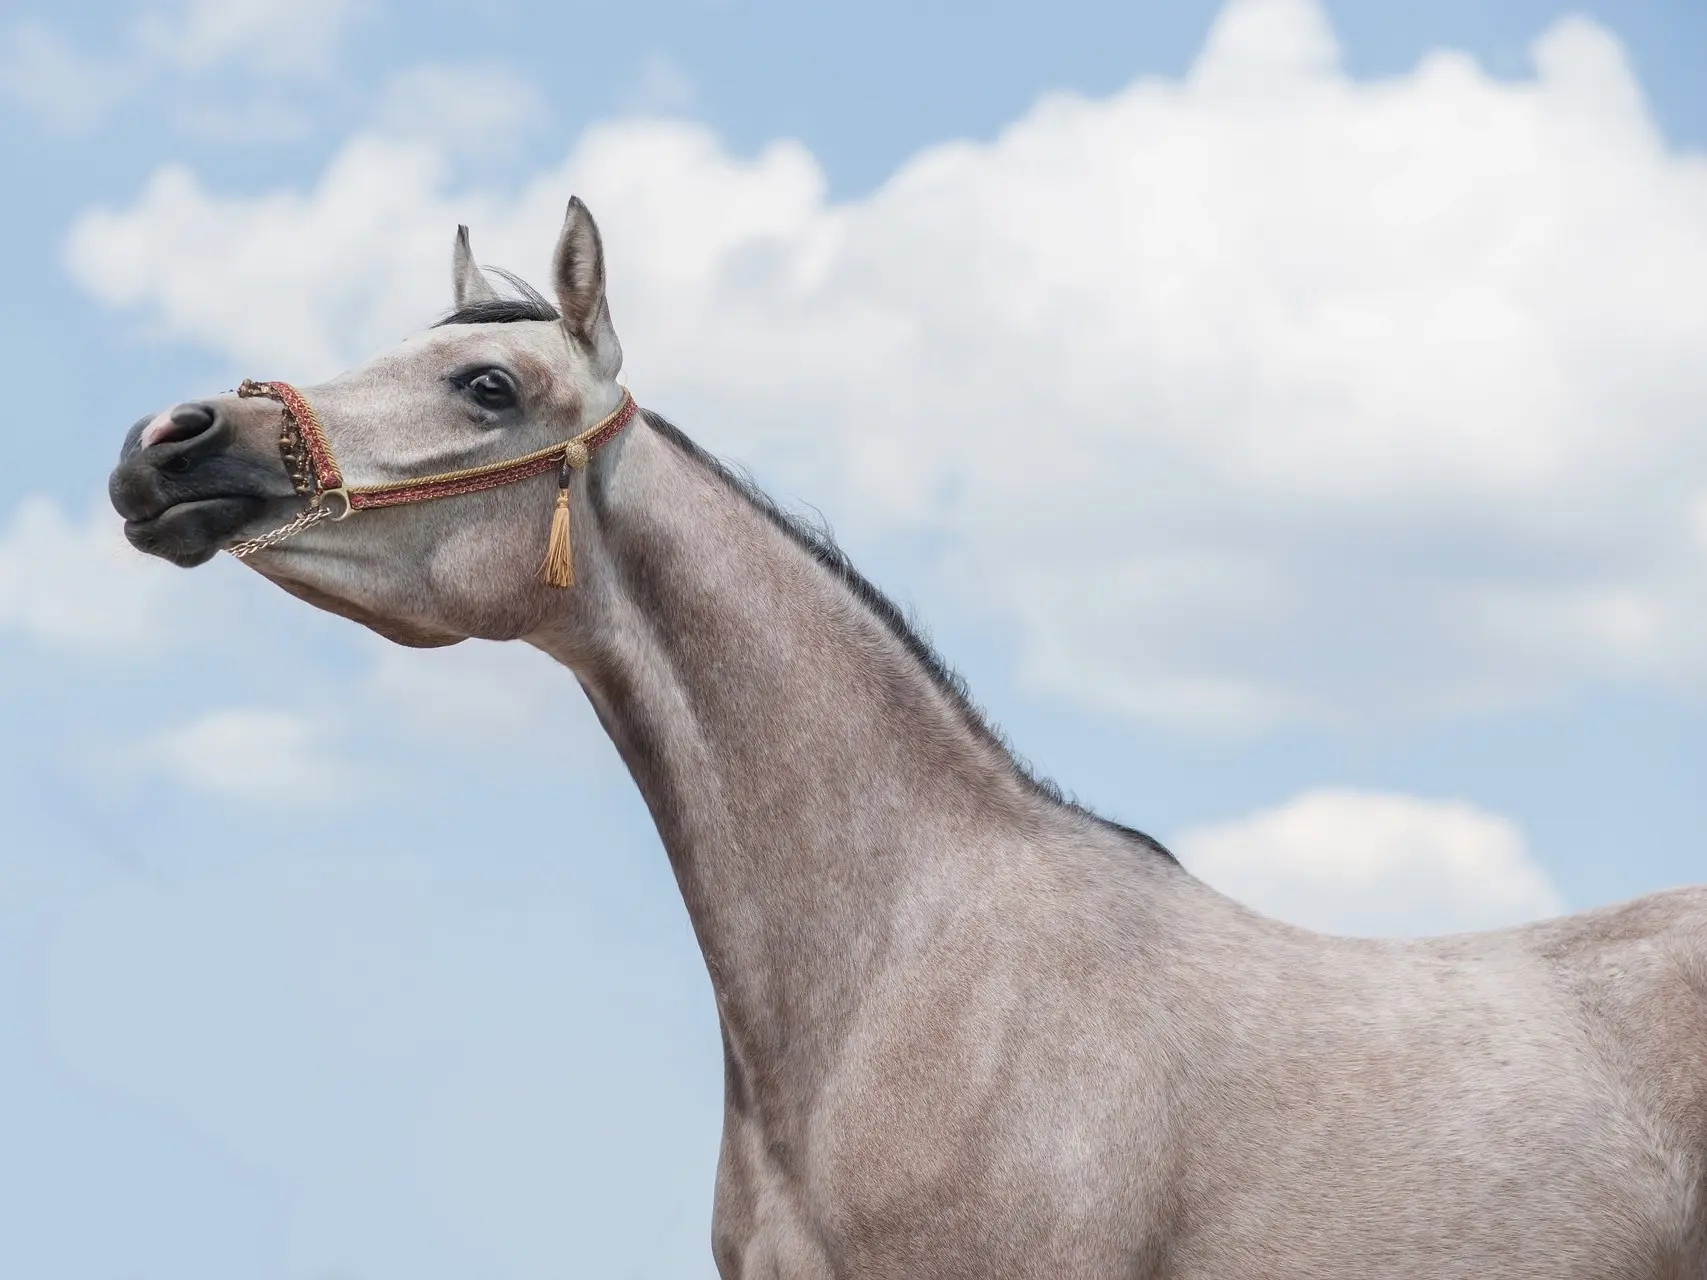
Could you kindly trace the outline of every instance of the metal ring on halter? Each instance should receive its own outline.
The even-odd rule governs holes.
[[[336,496],[342,499],[344,506],[342,513],[328,515],[335,522],[341,522],[354,513],[355,509],[347,485],[319,491],[314,497],[311,506],[320,507],[328,497]]]

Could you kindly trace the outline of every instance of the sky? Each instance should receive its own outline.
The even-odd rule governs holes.
[[[917,615],[1023,755],[1089,805],[1162,838],[1208,881],[1276,916],[1339,932],[1409,935],[1498,926],[1707,878],[1707,360],[1707,10],[1678,0],[1312,3],[797,6],[726,1],[545,5],[523,0],[189,0],[68,6],[12,0],[0,12],[0,150],[7,186],[0,545],[0,1272],[68,1280],[705,1277],[722,1073],[709,985],[646,811],[568,674],[521,645],[408,652],[287,598],[228,559],[186,574],[129,551],[102,494],[121,435],[140,414],[256,376],[316,381],[388,346],[448,309],[451,233],[468,222],[478,257],[541,281],[565,200],[579,192],[601,220],[629,386],[700,441],[831,521],[859,564]]]

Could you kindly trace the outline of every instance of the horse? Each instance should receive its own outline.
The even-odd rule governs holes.
[[[259,382],[144,417],[127,434],[108,488],[133,546],[186,567],[228,550],[285,591],[407,646],[518,639],[548,652],[577,678],[650,808],[709,970],[724,1048],[725,1110],[713,1210],[712,1255],[724,1279],[886,1277],[1202,1280],[1222,1278],[1707,1278],[1707,887],[1686,888],[1503,931],[1401,941],[1327,937],[1260,916],[1196,880],[1157,842],[1068,801],[1017,762],[944,664],[825,534],[793,517],[623,388],[600,232],[583,202],[572,199],[554,252],[552,294],[496,288],[457,229],[449,318],[373,360],[316,387]]]

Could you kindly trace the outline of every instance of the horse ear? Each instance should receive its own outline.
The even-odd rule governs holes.
[[[592,353],[602,373],[612,378],[620,370],[622,354],[611,320],[605,294],[605,266],[600,233],[586,205],[577,197],[570,198],[553,261],[553,285],[566,330]]]
[[[467,225],[458,225],[453,251],[453,296],[455,308],[459,310],[473,303],[492,301],[498,299],[498,294],[474,260]]]

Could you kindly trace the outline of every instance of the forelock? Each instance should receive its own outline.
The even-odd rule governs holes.
[[[515,291],[515,295],[473,302],[456,310],[438,322],[435,327],[471,324],[495,324],[525,322],[556,322],[561,318],[558,310],[545,296],[526,282],[510,272],[495,268],[483,268],[488,274],[497,276]]]

